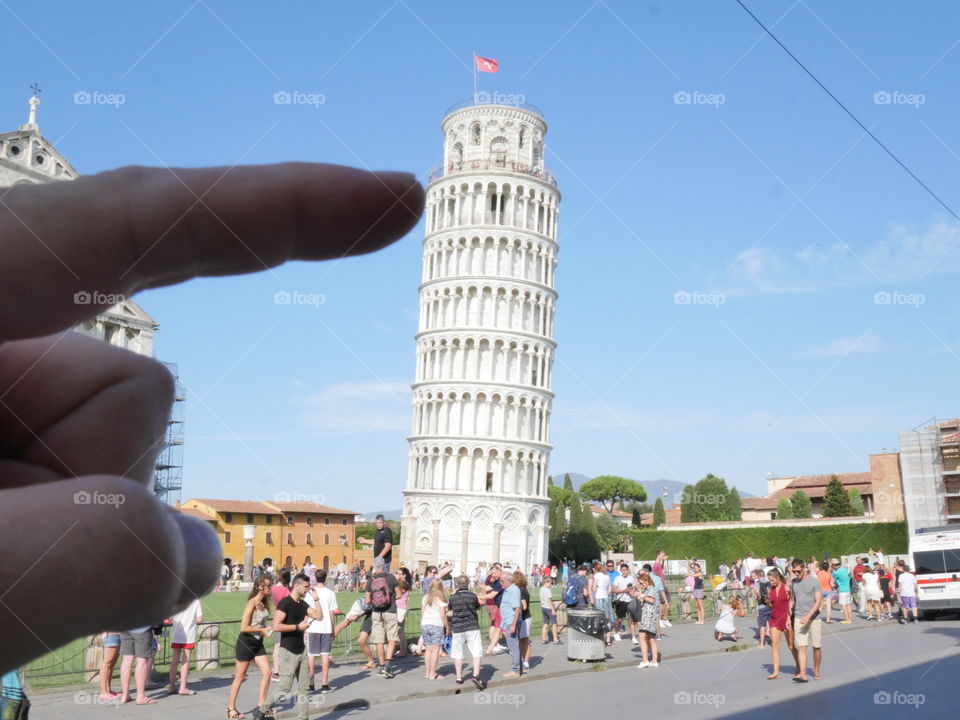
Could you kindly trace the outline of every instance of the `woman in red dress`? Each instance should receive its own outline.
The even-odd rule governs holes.
[[[790,615],[791,599],[791,592],[787,586],[783,576],[778,569],[772,569],[767,573],[771,584],[769,595],[769,602],[771,609],[771,616],[769,621],[770,635],[772,643],[772,672],[768,677],[771,681],[779,676],[780,654],[780,641],[785,632],[788,636],[788,643],[792,646],[790,635],[792,628]]]

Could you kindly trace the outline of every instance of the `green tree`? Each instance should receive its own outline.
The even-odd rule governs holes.
[[[595,519],[596,530],[600,548],[606,552],[621,552],[625,551],[630,539],[631,530],[608,515],[602,514]]]
[[[575,559],[579,558],[579,552],[578,547],[581,541],[581,535],[583,523],[583,507],[578,493],[572,492],[569,507],[569,516],[565,547],[566,556]]]
[[[571,478],[570,478],[569,474],[565,474],[563,489],[568,491],[572,493],[574,490]]]
[[[581,529],[577,541],[578,557],[578,561],[589,561],[600,558],[601,550],[598,532],[595,517],[592,506],[589,503],[582,506],[581,525]]]
[[[727,495],[725,506],[728,521],[740,521],[742,518],[742,508],[739,494],[736,488],[734,486]]]
[[[729,516],[728,500],[729,492],[724,479],[709,474],[692,486],[687,486],[691,490],[685,488],[681,512],[683,516],[683,505],[687,505],[687,519],[681,522],[710,522],[727,520]],[[739,498],[736,503],[739,507]]]
[[[694,485],[686,484],[681,497],[681,523],[685,523],[694,522],[693,507]]]
[[[824,509],[823,513],[824,517],[848,517],[853,514],[850,501],[850,497],[844,488],[837,475],[833,475],[830,480],[827,486],[824,499]]]
[[[792,495],[790,499],[792,510],[792,517],[798,519],[803,519],[812,518],[812,503],[808,495],[802,490],[798,489]]]
[[[548,493],[550,500],[549,512],[550,518],[550,552],[554,558],[560,559],[567,556],[567,543],[569,532],[569,528],[566,515],[566,511],[570,504],[573,492],[548,484]]]
[[[581,496],[588,500],[600,503],[607,512],[611,513],[618,503],[628,501],[642,502],[646,500],[647,494],[641,483],[617,476],[603,475],[592,479],[584,483],[580,489]]]
[[[662,498],[658,497],[654,505],[653,514],[653,523],[654,527],[659,527],[666,523],[666,517],[664,504]]]
[[[641,513],[639,509],[635,507],[632,511],[631,524],[634,527],[640,527],[642,524],[642,520]]]
[[[793,516],[793,509],[790,500],[784,496],[778,502],[776,510],[776,519],[791,519]]]
[[[864,516],[864,504],[862,496],[858,488],[851,488],[849,494],[851,513],[852,516]]]

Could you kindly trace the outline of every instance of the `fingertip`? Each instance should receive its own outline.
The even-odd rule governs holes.
[[[185,553],[185,565],[182,579],[183,583],[182,590],[177,603],[177,610],[182,609],[192,601],[209,593],[217,582],[219,567],[222,561],[222,551],[218,536],[215,531],[206,521],[185,515],[177,511],[171,511],[172,516],[176,522],[182,536]]]

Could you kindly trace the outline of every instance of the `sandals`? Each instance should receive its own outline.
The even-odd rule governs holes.
[[[227,720],[244,720],[246,716],[235,708],[229,708],[229,706],[226,710],[226,716],[225,716]]]

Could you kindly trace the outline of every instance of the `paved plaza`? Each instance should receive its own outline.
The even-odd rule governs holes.
[[[422,660],[413,656],[397,661],[395,679],[380,679],[356,663],[339,663],[331,669],[331,695],[311,694],[311,716],[337,717],[363,711],[366,717],[394,716],[398,710],[390,704],[417,699],[416,715],[434,717],[489,712],[488,704],[519,712],[551,706],[566,715],[579,705],[587,714],[598,696],[609,700],[608,709],[636,707],[637,701],[652,712],[684,717],[720,717],[735,713],[769,712],[769,704],[791,703],[798,708],[835,708],[847,702],[852,710],[845,717],[909,717],[905,713],[919,708],[923,718],[949,716],[957,695],[953,680],[960,667],[960,620],[945,619],[909,626],[856,621],[853,625],[825,624],[823,680],[799,686],[789,680],[793,663],[784,647],[780,680],[766,681],[771,653],[752,642],[752,623],[741,622],[742,642],[715,642],[711,625],[681,624],[668,629],[661,644],[661,668],[636,670],[637,653],[628,638],[609,647],[605,663],[568,662],[565,646],[545,646],[535,639],[531,672],[518,680],[502,680],[499,675],[510,667],[505,654],[484,659],[482,675],[490,687],[480,694],[469,684],[455,686],[451,660],[442,658],[439,670],[444,677],[433,682],[424,678]],[[161,718],[176,714],[191,718],[223,718],[232,672],[195,673],[191,682],[196,696],[170,698],[163,689],[149,693],[159,704],[141,707],[98,702],[93,688],[84,686],[32,694],[36,718]],[[244,682],[237,706],[249,718],[256,699],[258,674]],[[296,718],[295,707],[286,702],[279,713],[283,718]],[[919,692],[924,701],[916,708],[907,704]]]

